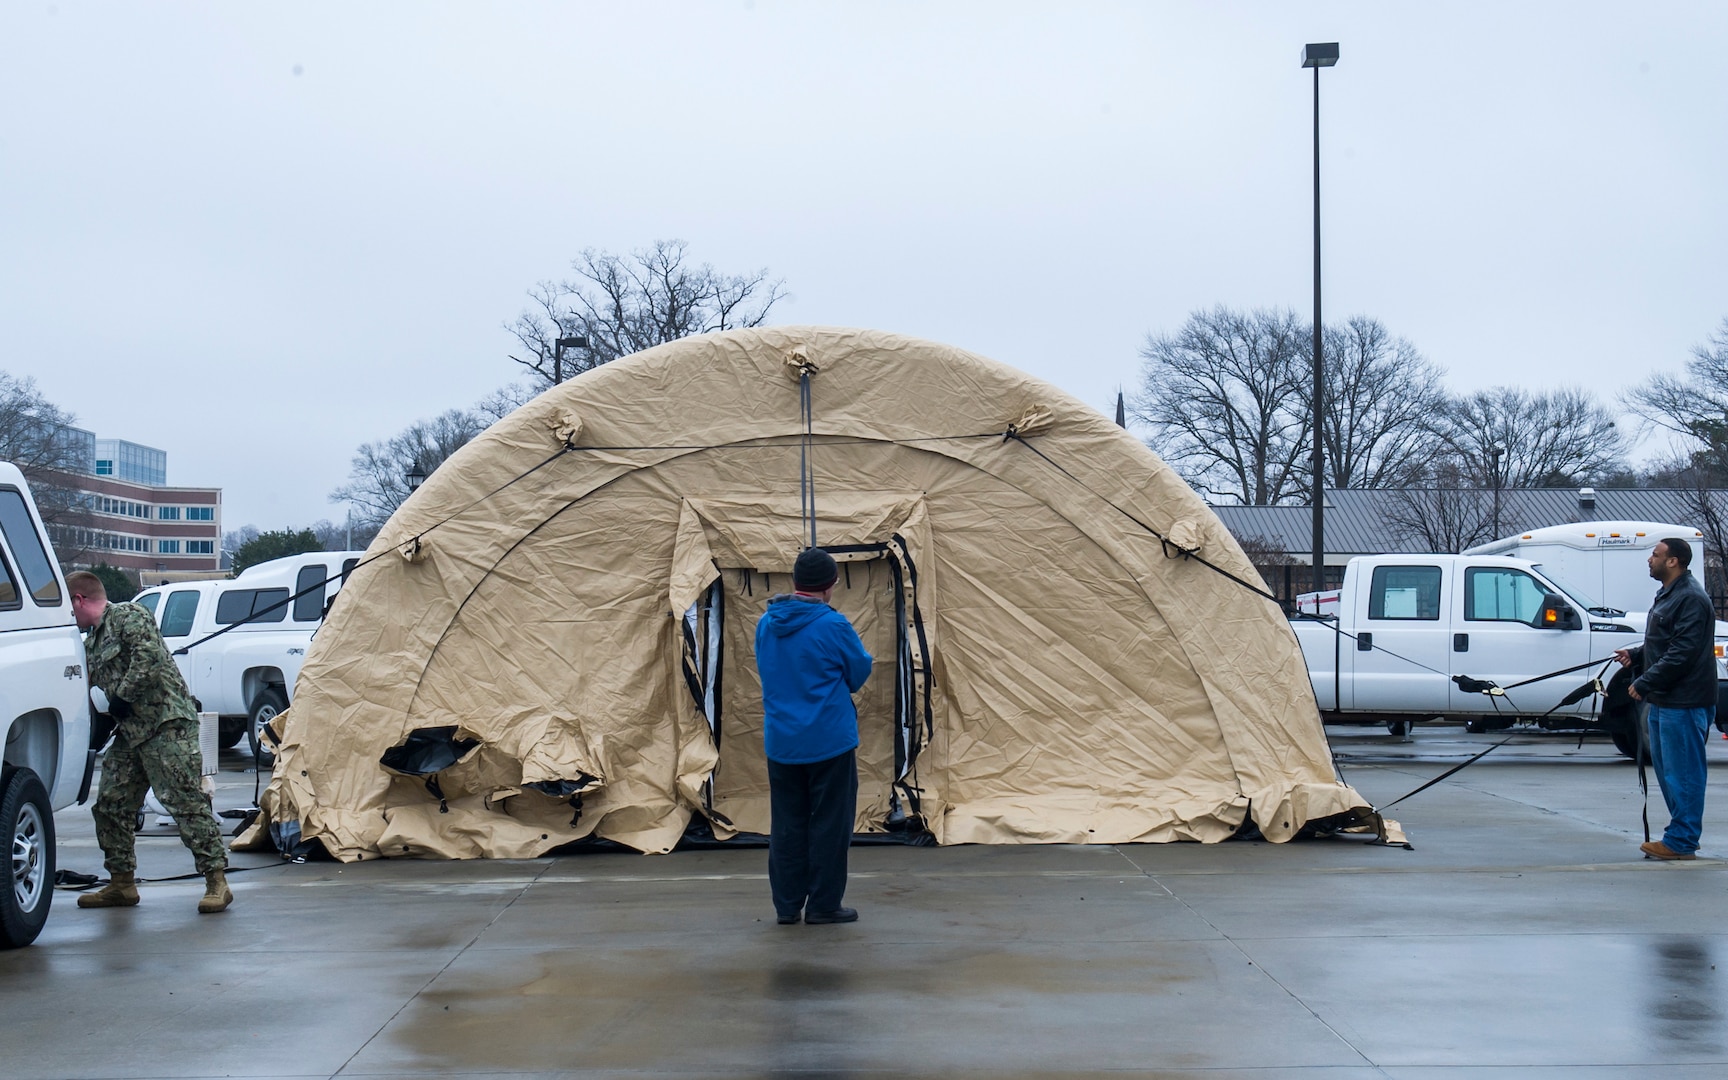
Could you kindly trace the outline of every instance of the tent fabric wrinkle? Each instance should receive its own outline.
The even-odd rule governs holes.
[[[269,844],[272,834],[320,844],[336,858],[521,858],[594,837],[653,853],[670,851],[693,826],[723,839],[770,828],[753,627],[814,532],[843,568],[831,603],[852,622],[879,665],[858,695],[859,833],[923,829],[939,843],[1218,842],[1250,827],[1281,843],[1311,823],[1402,836],[1336,775],[1299,647],[1280,609],[1253,590],[1254,567],[1196,493],[1146,447],[1095,409],[1028,375],[953,347],[867,330],[785,326],[688,337],[593,369],[544,392],[456,452],[399,508],[373,544],[386,557],[358,565],[307,652],[258,819],[236,846]]]

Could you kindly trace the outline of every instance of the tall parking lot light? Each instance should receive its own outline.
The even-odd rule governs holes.
[[[1321,278],[1319,95],[1320,68],[1335,66],[1339,57],[1339,44],[1333,43],[1307,43],[1302,52],[1302,68],[1314,68],[1313,125],[1313,221],[1314,225],[1313,268],[1314,302],[1312,356],[1314,428],[1312,466],[1313,483],[1312,496],[1312,550],[1314,590],[1318,592],[1324,588],[1324,532],[1323,375]]]
[[[1492,460],[1493,504],[1493,535],[1496,540],[1500,537],[1501,500],[1502,481],[1501,468],[1501,460],[1506,451],[1503,447],[1496,445],[1490,447],[1488,452]]]

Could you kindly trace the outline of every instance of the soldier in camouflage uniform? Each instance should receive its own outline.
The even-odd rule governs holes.
[[[197,908],[202,913],[221,912],[234,900],[225,878],[226,858],[220,828],[201,788],[202,765],[196,707],[149,611],[134,603],[109,603],[99,577],[78,571],[67,578],[77,625],[85,631],[89,682],[105,691],[115,723],[114,739],[104,757],[98,796],[93,808],[97,836],[111,880],[102,890],[79,897],[80,908],[135,906],[140,898],[136,887],[135,821],[150,788],[174,819],[184,843],[192,850],[198,871],[206,877],[207,889]]]

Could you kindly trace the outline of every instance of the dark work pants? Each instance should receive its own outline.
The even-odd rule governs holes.
[[[805,910],[826,914],[840,908],[846,885],[848,851],[852,835],[857,801],[856,751],[850,750],[838,756],[806,765],[767,761],[771,793],[771,829],[769,849],[769,875],[774,906],[778,915],[793,915]]]

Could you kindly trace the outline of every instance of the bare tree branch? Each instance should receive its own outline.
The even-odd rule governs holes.
[[[541,282],[528,292],[532,304],[508,327],[527,355],[510,358],[534,372],[534,390],[543,390],[555,381],[556,338],[580,335],[589,341],[586,350],[566,351],[561,374],[566,378],[626,355],[690,335],[764,324],[774,305],[786,297],[783,280],[772,279],[766,269],[743,275],[724,275],[707,264],[693,265],[687,260],[687,242],[673,239],[621,256],[588,248],[573,264],[576,278],[559,283]]]
[[[1707,471],[1713,484],[1728,481],[1728,316],[1706,343],[1695,346],[1686,367],[1686,378],[1660,372],[1626,395],[1625,405],[1649,427],[1679,435],[1679,444],[1693,467]]]
[[[1378,319],[1358,315],[1324,332],[1326,403],[1321,419],[1329,485],[1340,488],[1383,488],[1407,486],[1430,469],[1441,440],[1432,421],[1446,402],[1442,370],[1425,359],[1409,340],[1392,336]],[[1312,400],[1311,388],[1304,397],[1305,405]]]
[[[1625,468],[1626,441],[1609,412],[1586,390],[1571,388],[1536,394],[1513,387],[1496,387],[1453,399],[1440,418],[1440,430],[1453,459],[1451,465],[1466,481],[1482,487],[1556,487],[1587,483]],[[1497,476],[1492,448],[1501,447]]]
[[[1297,469],[1310,428],[1300,392],[1309,369],[1300,319],[1292,312],[1264,310],[1240,312],[1221,306],[1192,314],[1175,335],[1149,335],[1142,351],[1141,387],[1130,402],[1132,417],[1154,429],[1150,444],[1193,485],[1227,493],[1247,505],[1269,505],[1300,497],[1305,470]]]
[[[405,476],[416,463],[428,475],[488,426],[488,419],[476,410],[452,409],[430,420],[418,421],[391,439],[363,444],[352,459],[349,482],[331,492],[329,501],[351,504],[356,522],[375,528],[382,525],[410,494]]]

